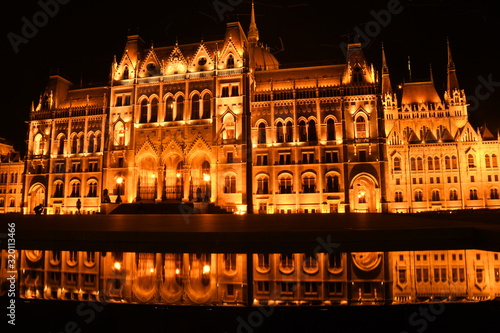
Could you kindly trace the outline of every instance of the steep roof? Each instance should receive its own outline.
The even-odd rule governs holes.
[[[441,100],[436,90],[432,81],[426,82],[417,82],[407,83],[403,84],[403,91],[402,104],[425,103],[441,103]]]

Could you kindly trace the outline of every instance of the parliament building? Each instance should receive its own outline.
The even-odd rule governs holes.
[[[165,47],[148,46],[139,35],[129,35],[122,55],[112,62],[109,85],[80,89],[59,75],[51,77],[38,103],[34,103],[30,114],[23,203],[24,213],[31,214],[38,204],[46,206],[46,214],[99,213],[105,203],[164,202],[174,201],[211,203],[237,213],[251,212],[273,214],[308,213],[379,212],[408,213],[435,210],[500,208],[498,159],[500,155],[500,138],[485,126],[475,130],[468,121],[466,94],[460,88],[451,51],[448,44],[448,85],[443,97],[438,94],[432,76],[428,82],[405,82],[396,93],[391,84],[389,68],[384,53],[381,73],[366,59],[360,44],[348,44],[345,64],[283,69],[271,51],[261,43],[252,7],[251,24],[246,34],[238,22],[228,23],[224,39],[184,45],[177,44]]]

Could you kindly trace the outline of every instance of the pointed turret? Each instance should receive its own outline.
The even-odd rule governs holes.
[[[457,77],[456,72],[454,61],[453,61],[450,47],[449,40],[447,40],[448,60],[448,65],[447,69],[448,73],[447,78],[447,90],[451,97],[452,95],[451,93],[455,90],[460,90],[459,85]]]
[[[383,44],[382,45],[382,63],[383,61],[382,68],[382,94],[391,94],[392,96],[392,88],[389,74],[389,70],[387,65],[385,52]]]
[[[251,43],[257,43],[259,40],[259,32],[256,25],[255,18],[254,2],[252,1],[251,21],[250,24],[248,34],[248,41]]]

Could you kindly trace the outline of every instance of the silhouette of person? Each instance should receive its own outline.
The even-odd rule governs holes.
[[[81,202],[79,198],[76,203],[77,211],[78,209],[78,214],[80,214],[81,204]]]

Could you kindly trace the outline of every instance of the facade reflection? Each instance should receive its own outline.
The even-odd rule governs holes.
[[[17,253],[20,259],[18,275],[19,296],[24,299],[95,301],[118,303],[221,306],[266,305],[348,305],[420,303],[427,302],[477,302],[500,298],[500,253],[477,250],[467,250],[329,253],[303,254],[299,253],[267,254],[162,253],[99,252],[79,251],[22,250]],[[5,295],[8,286],[7,251],[2,250],[0,295]],[[251,275],[247,277],[247,267],[252,269]]]

